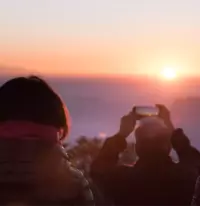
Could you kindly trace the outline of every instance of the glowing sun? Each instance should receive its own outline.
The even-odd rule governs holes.
[[[173,80],[177,78],[177,73],[175,69],[171,68],[165,68],[161,71],[161,75],[164,79],[169,80]]]

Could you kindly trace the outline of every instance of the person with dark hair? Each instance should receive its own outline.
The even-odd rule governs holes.
[[[46,205],[93,205],[93,196],[88,183],[81,172],[74,168],[69,164],[67,156],[63,149],[62,144],[68,134],[70,125],[68,112],[66,107],[58,95],[45,81],[38,77],[34,76],[28,77],[21,77],[10,80],[0,87],[0,205],[15,204]]]
[[[0,89],[0,110],[1,114],[0,118],[0,122],[3,122],[12,120],[29,121],[46,125],[52,126],[58,129],[60,136],[60,140],[64,139],[68,133],[69,127],[69,123],[68,112],[66,108],[61,99],[46,82],[38,77],[34,76],[27,77],[21,77],[13,79],[5,83]]]
[[[179,130],[175,130],[170,119],[170,112],[163,105],[158,105],[161,114],[157,117],[147,117],[140,119],[139,127],[136,128],[135,134],[136,142],[135,149],[139,159],[138,160],[133,167],[120,166],[118,165],[119,155],[126,147],[126,139],[133,131],[135,127],[137,118],[135,113],[133,112],[122,118],[120,128],[118,133],[112,137],[108,138],[95,161],[93,163],[91,169],[91,174],[93,179],[111,204],[118,205],[190,205],[197,175],[197,163],[196,159],[199,153],[196,149],[196,154],[190,144],[181,147],[181,140],[186,137],[183,133],[179,134]],[[173,146],[179,156],[180,160],[178,164],[172,161],[171,157],[169,156],[172,146]],[[194,164],[187,165],[188,160]],[[183,155],[185,152],[185,158]]]

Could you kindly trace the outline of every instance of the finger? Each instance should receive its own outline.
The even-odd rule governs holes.
[[[125,118],[129,117],[133,115],[133,112],[132,111],[127,114],[122,117]]]
[[[165,105],[161,104],[156,104],[157,107],[161,109],[165,109],[165,110],[169,111],[167,107]]]
[[[137,115],[136,114],[135,112],[131,111],[129,114],[130,118],[133,118],[131,119],[135,120]]]
[[[156,104],[156,108],[157,107],[160,109],[164,107],[164,105],[160,104]]]
[[[132,112],[133,111],[129,112],[128,116],[133,116],[135,114]]]
[[[169,113],[170,113],[169,109],[164,105],[157,104],[159,105],[156,105],[161,113],[165,112],[166,114],[166,112]]]
[[[126,115],[121,118],[121,121],[126,122],[128,122],[132,120],[133,119],[134,119],[132,112],[130,112],[130,113]]]
[[[132,110],[132,112],[134,112],[135,114],[136,110],[136,106],[134,106]]]
[[[130,115],[131,114],[126,114],[128,115],[124,115],[121,119],[123,120],[127,119]]]

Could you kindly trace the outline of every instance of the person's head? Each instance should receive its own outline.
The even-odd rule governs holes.
[[[28,77],[21,77],[15,78],[10,80],[0,87],[0,123],[8,121],[25,121],[32,122],[38,124],[44,125],[51,126],[55,128],[62,133],[61,140],[65,138],[68,133],[69,129],[68,114],[67,110],[61,99],[58,95],[45,81],[38,77],[34,76]]]
[[[156,117],[149,117],[142,119],[139,126],[136,130],[135,132],[136,144],[136,152],[139,157],[156,157],[164,155],[164,156],[169,155],[171,148],[171,143],[170,138],[171,140],[171,134],[167,127],[162,120]]]

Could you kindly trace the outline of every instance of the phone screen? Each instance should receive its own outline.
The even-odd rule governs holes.
[[[137,106],[135,109],[136,114],[139,116],[158,116],[159,114],[159,109],[157,107],[145,106]]]

